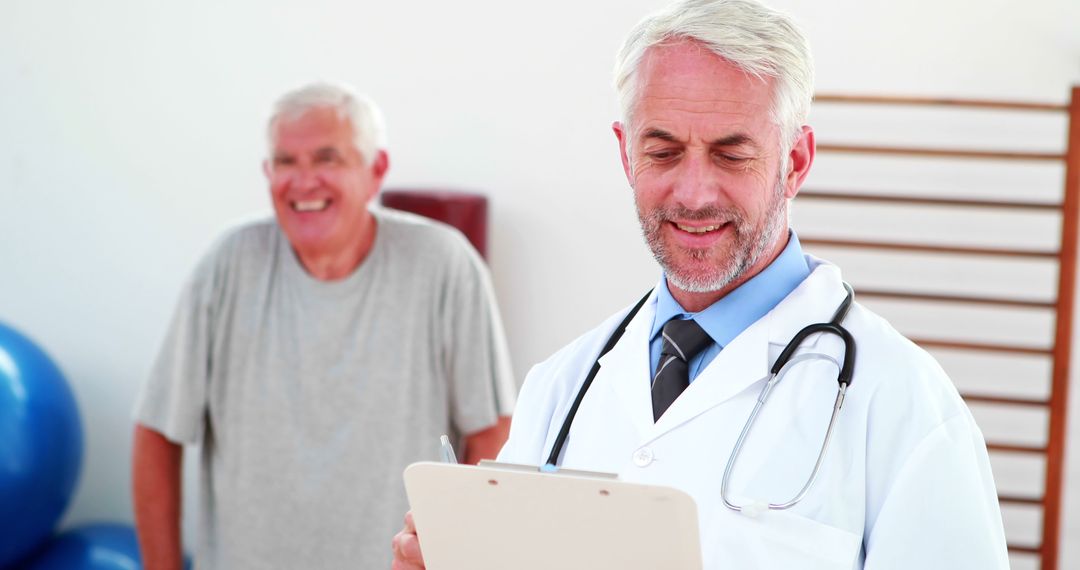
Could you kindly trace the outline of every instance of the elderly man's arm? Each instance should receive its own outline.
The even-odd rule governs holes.
[[[500,416],[494,425],[486,429],[465,436],[465,443],[464,458],[466,463],[476,465],[481,459],[495,459],[508,437],[511,420],[510,416]]]
[[[141,424],[136,424],[134,436],[133,465],[133,494],[135,517],[139,545],[144,566],[147,570],[180,570],[182,566],[182,551],[180,533],[182,446],[172,442],[156,431]]]

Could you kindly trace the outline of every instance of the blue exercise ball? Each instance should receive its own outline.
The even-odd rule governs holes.
[[[21,566],[18,570],[137,570],[142,568],[135,531],[130,526],[116,523],[95,523],[80,526],[63,532],[48,542],[33,556]]]
[[[0,322],[0,568],[5,568],[32,552],[50,536],[71,498],[81,467],[83,438],[79,415],[74,397],[62,373],[45,352],[18,331]]]
[[[50,541],[18,569],[20,570],[140,570],[142,566],[135,529],[129,525],[116,523],[93,523],[79,526],[61,533]],[[190,568],[190,560],[185,560],[184,568]]]

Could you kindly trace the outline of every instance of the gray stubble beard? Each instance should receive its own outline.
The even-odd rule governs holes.
[[[787,225],[783,181],[778,177],[767,217],[765,230],[755,234],[755,228],[751,227],[742,211],[734,208],[709,207],[697,210],[681,208],[660,208],[647,215],[635,203],[644,238],[654,257],[663,269],[670,284],[683,291],[694,293],[706,293],[723,289],[743,276],[747,270],[757,264],[769,251]],[[674,264],[672,252],[664,244],[661,235],[663,224],[672,219],[692,220],[721,220],[734,225],[735,237],[732,254],[711,272],[704,275],[695,275],[678,271]],[[711,251],[704,249],[693,249],[685,251],[693,261],[705,260]]]

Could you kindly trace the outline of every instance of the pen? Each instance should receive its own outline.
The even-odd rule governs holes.
[[[444,463],[457,464],[458,462],[455,453],[447,435],[440,435],[440,441],[441,445],[440,454],[441,459]]]

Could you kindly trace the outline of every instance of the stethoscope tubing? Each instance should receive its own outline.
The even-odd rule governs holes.
[[[728,486],[734,466],[752,427],[774,386],[777,385],[789,368],[801,361],[823,355],[804,355],[792,359],[777,373],[771,373],[769,380],[763,388],[747,421],[744,425],[726,464],[721,483],[721,499],[729,509],[741,512],[744,507],[734,503],[728,499]],[[817,479],[836,425],[836,420],[846,395],[848,383],[840,383],[830,419],[824,439],[813,469],[807,481],[798,493],[790,500],[779,503],[769,503],[765,506],[772,510],[783,510],[792,507],[805,497]],[[830,357],[824,357],[837,364],[839,370],[841,365]]]
[[[838,391],[822,446],[810,476],[798,493],[790,500],[780,503],[767,503],[767,509],[782,510],[794,506],[806,496],[816,481],[834,433],[836,422],[853,375],[856,345],[852,334],[841,325],[853,303],[854,291],[846,281],[843,285],[847,294],[829,322],[808,325],[798,332],[785,347],[770,370],[770,376],[758,397],[753,409],[742,429],[725,467],[721,483],[721,496],[725,506],[736,511],[744,511],[744,506],[736,505],[728,499],[727,488],[737,459],[753,425],[772,390],[780,381],[791,366],[814,355],[795,356],[795,352],[805,339],[813,333],[835,334],[844,341],[845,351],[842,364],[838,364]],[[652,293],[651,289],[634,306],[615,329],[602,349],[580,388],[555,440],[545,465],[546,470],[556,470],[560,456],[577,412],[583,399],[600,368],[600,359],[612,349],[624,334],[625,329]],[[815,355],[829,359],[836,364],[836,359],[823,355]]]

